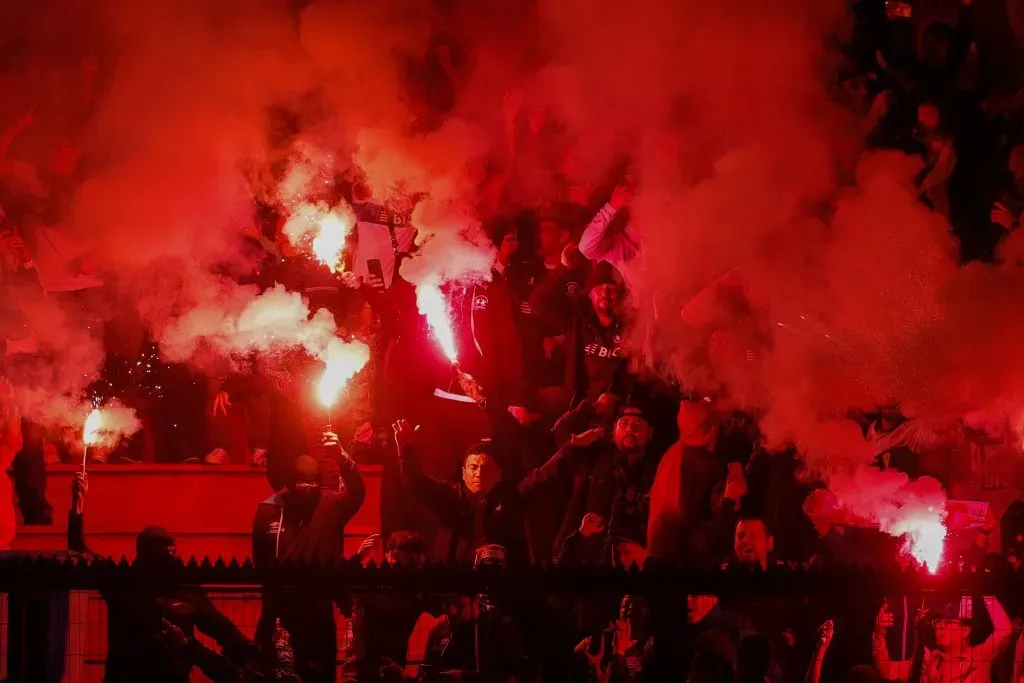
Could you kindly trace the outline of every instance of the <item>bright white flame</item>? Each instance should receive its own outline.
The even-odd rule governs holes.
[[[315,256],[330,269],[333,274],[339,267],[346,238],[350,230],[349,222],[344,217],[332,212],[319,217],[317,234],[312,241],[312,250]]]
[[[337,271],[340,267],[346,239],[355,223],[355,217],[350,208],[343,203],[332,208],[323,203],[317,204],[303,203],[296,208],[281,229],[291,245],[298,249],[307,249],[333,272]]]
[[[911,555],[930,572],[935,573],[938,569],[944,549],[944,544],[947,534],[947,530],[940,516],[936,511],[929,509],[930,516],[907,520],[904,524],[904,551]]]
[[[418,307],[420,312],[426,319],[437,341],[448,358],[453,363],[457,361],[457,356],[454,339],[448,315],[447,304],[441,290],[434,284],[420,284],[416,289]]]
[[[349,380],[366,365],[369,359],[369,349],[364,343],[356,341],[348,343],[335,340],[327,347],[325,368],[317,387],[318,398],[325,407],[330,408],[335,402]]]
[[[83,429],[83,443],[88,446],[98,443],[100,436],[100,432],[103,427],[103,413],[98,409],[93,409],[90,413],[85,421]]]

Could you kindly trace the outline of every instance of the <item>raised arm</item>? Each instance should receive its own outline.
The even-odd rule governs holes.
[[[343,485],[339,498],[341,509],[340,518],[343,525],[353,518],[362,506],[366,497],[366,491],[365,484],[357,465],[341,447],[335,434],[324,434],[324,445],[328,452],[336,455],[336,460],[338,464],[340,480]]]
[[[979,646],[985,654],[993,657],[1001,653],[1008,646],[1013,635],[1013,624],[998,598],[994,596],[985,596],[980,603],[983,609],[987,610],[993,626],[993,633]]]
[[[221,648],[223,654],[239,665],[243,665],[255,662],[259,657],[259,651],[256,645],[243,634],[234,623],[217,608],[208,598],[204,592],[199,592],[197,600],[197,607],[195,623],[199,631],[216,641]]]
[[[894,616],[889,612],[887,604],[883,604],[876,618],[875,628],[872,634],[872,653],[874,665],[884,681],[908,681],[911,671],[911,661],[892,661],[889,656],[886,638]]]
[[[85,541],[84,520],[84,503],[88,488],[88,480],[85,471],[77,473],[72,482],[72,501],[68,516],[67,541],[69,550],[75,552],[89,552]]]
[[[820,683],[823,662],[834,634],[834,622],[828,619],[819,629],[818,634],[818,640],[809,666],[805,678],[805,683]]]
[[[623,186],[619,186],[614,191],[610,201],[599,210],[580,237],[579,250],[587,258],[596,261],[603,260],[617,266],[636,257],[640,246],[628,236],[628,231],[613,232],[609,230],[618,212],[629,202],[631,191]]]
[[[401,477],[406,491],[422,500],[439,515],[446,516],[458,505],[457,487],[450,483],[428,476],[422,472],[418,450],[414,443],[414,428],[405,420],[400,420],[393,426],[395,434]]]
[[[605,437],[605,430],[601,427],[596,427],[574,436],[547,461],[541,466],[529,472],[519,485],[520,494],[527,495],[540,485],[555,479],[577,463],[583,451]]]

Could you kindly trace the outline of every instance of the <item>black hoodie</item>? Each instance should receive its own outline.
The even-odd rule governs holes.
[[[325,564],[344,560],[344,528],[365,501],[365,486],[356,464],[345,454],[338,460],[341,482],[338,490],[322,489],[315,504],[305,508],[294,503],[287,491],[281,491],[266,500],[257,507],[253,524],[252,553],[257,568],[271,568],[282,562],[313,562]],[[266,648],[271,643],[276,619],[291,635],[299,671],[323,670],[335,667],[336,649],[335,622],[332,601],[334,597],[319,591],[305,591],[295,588],[270,585],[263,589],[261,615],[257,626],[256,641]]]
[[[215,640],[226,654],[255,655],[255,648],[233,623],[210,602],[202,588],[180,585],[167,578],[160,566],[147,567],[142,558],[136,560],[137,574],[127,583],[100,585],[100,592],[107,606],[107,653],[104,683],[135,683],[142,681],[157,683],[188,683],[196,659],[189,652],[168,647],[163,634],[166,621],[175,626],[188,638],[193,639],[197,630]],[[73,509],[69,514],[69,548],[85,552],[84,516]]]

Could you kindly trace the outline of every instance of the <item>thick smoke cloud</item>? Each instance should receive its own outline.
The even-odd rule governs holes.
[[[548,108],[574,146],[562,170],[579,186],[601,185],[624,159],[640,186],[630,216],[644,234],[635,355],[686,383],[715,388],[732,402],[758,414],[771,444],[803,443],[812,469],[825,467],[814,453],[821,424],[853,408],[897,401],[913,412],[936,414],[987,405],[1024,380],[1015,345],[1022,327],[1014,313],[1024,278],[1012,269],[958,268],[947,224],[917,204],[912,186],[914,162],[895,154],[864,153],[859,119],[833,99],[829,84],[840,57],[830,45],[847,30],[846,4],[838,0],[763,2],[540,0],[536,3],[454,2],[441,9],[415,0],[314,1],[298,11],[276,0],[181,3],[104,1],[95,15],[97,36],[118,56],[86,142],[103,160],[77,194],[70,228],[94,241],[106,269],[121,281],[170,359],[187,360],[206,339],[221,352],[263,347],[252,334],[265,323],[284,326],[299,345],[333,334],[333,321],[305,310],[297,295],[274,289],[263,295],[210,274],[215,265],[239,262],[238,235],[253,224],[253,197],[277,203],[289,218],[308,199],[310,185],[344,174],[362,179],[378,201],[397,203],[425,194],[414,210],[422,251],[402,271],[415,284],[487,277],[493,252],[480,227],[477,194],[491,158],[502,148],[501,98],[509,90],[522,89],[530,106]],[[437,74],[437,37],[459,45],[458,74]],[[299,133],[282,141],[269,135],[272,108],[289,109]],[[424,92],[435,82],[451,114],[431,125]],[[705,294],[684,319],[679,310],[704,289]],[[258,313],[265,305],[279,312],[269,322]],[[848,461],[862,463],[858,446],[850,446]]]

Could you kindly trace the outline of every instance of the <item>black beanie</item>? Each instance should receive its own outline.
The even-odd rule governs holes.
[[[617,269],[612,265],[606,261],[598,261],[591,269],[586,281],[585,290],[588,294],[593,288],[603,284],[615,284],[621,286],[623,285],[623,280]]]
[[[176,545],[174,540],[168,531],[161,527],[157,526],[150,526],[145,528],[137,535],[136,542],[136,555],[141,558],[146,558],[165,553],[168,548]]]
[[[516,223],[510,220],[501,220],[492,225],[489,231],[492,241],[496,247],[500,248],[504,240],[505,236],[510,234],[518,236],[519,229]]]

